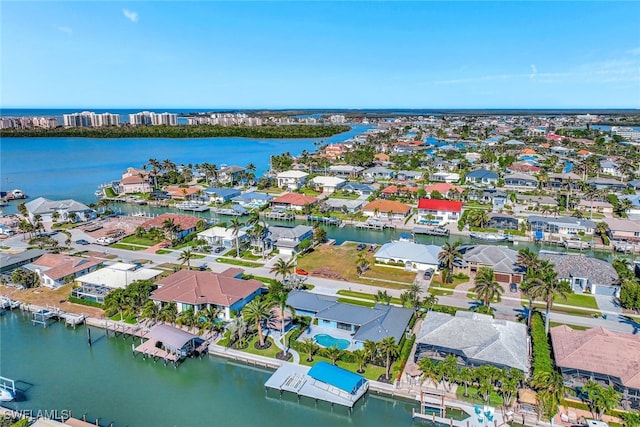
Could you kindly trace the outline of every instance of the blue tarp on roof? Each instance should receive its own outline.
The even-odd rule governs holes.
[[[315,364],[309,371],[307,375],[317,380],[331,385],[347,392],[354,395],[360,387],[368,381],[365,378],[361,376],[329,363],[321,361]]]

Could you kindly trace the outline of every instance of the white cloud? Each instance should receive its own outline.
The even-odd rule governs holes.
[[[73,34],[73,29],[67,26],[57,26],[56,28],[57,30],[66,34],[69,36],[72,36]]]
[[[529,76],[530,79],[534,79],[536,76],[537,72],[537,68],[535,64],[531,64],[530,66],[531,70],[531,74]]]
[[[127,9],[123,9],[122,11],[125,17],[132,22],[135,23],[138,21],[138,13]]]

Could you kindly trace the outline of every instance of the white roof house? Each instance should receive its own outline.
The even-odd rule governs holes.
[[[297,170],[287,170],[289,171],[284,171],[277,174],[277,182],[279,187],[287,188],[293,190],[300,188],[304,183],[309,173]]]
[[[32,220],[36,215],[41,215],[43,222],[50,222],[53,220],[52,215],[57,212],[59,221],[65,221],[69,220],[76,221],[85,221],[96,217],[96,212],[84,204],[71,199],[54,201],[43,197],[39,197],[25,204],[29,216]]]
[[[409,241],[395,241],[383,245],[374,255],[376,262],[387,263],[401,263],[405,265],[405,269],[413,271],[426,270],[430,268],[437,270],[439,264],[438,255],[441,250],[441,246],[419,244]]]
[[[311,181],[314,185],[318,187],[322,187],[324,193],[331,193],[335,191],[341,187],[345,184],[346,180],[342,178],[330,176],[315,176]]]
[[[518,369],[526,373],[529,371],[529,341],[527,335],[526,325],[520,323],[493,318],[492,316],[470,312],[458,311],[455,316],[444,313],[429,311],[416,338],[417,349],[416,354],[416,360],[426,357],[436,359],[443,357],[443,353],[452,354],[460,358],[469,366],[488,365]]]
[[[102,268],[76,278],[76,281],[82,284],[93,285],[99,285],[113,289],[120,288],[124,288],[134,281],[143,280],[150,280],[163,273],[162,270],[147,268],[137,268],[137,265],[126,263],[117,263],[112,265],[108,265]]]
[[[229,229],[222,227],[215,226],[199,233],[198,232],[198,237],[207,241],[208,244],[214,246],[223,246],[227,248],[235,247],[236,236],[232,228]],[[237,237],[239,241],[245,240],[247,236],[245,230],[241,229],[238,233]]]

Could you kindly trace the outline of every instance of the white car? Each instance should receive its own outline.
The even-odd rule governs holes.
[[[99,244],[104,245],[108,245],[114,243],[115,241],[114,239],[109,237],[104,236],[99,238],[98,238],[96,242]]]

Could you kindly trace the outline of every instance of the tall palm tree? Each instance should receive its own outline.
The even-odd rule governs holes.
[[[177,318],[177,308],[176,303],[172,302],[167,304],[160,309],[158,316],[158,320],[169,323],[174,324]]]
[[[275,264],[271,267],[270,272],[273,273],[277,277],[278,275],[282,276],[282,280],[285,281],[286,277],[292,273],[294,269],[294,262],[293,258],[286,260],[279,258]]]
[[[284,356],[286,353],[285,329],[286,321],[286,317],[285,313],[287,309],[289,310],[291,315],[291,320],[295,315],[295,308],[287,303],[288,297],[288,292],[284,291],[273,293],[269,294],[267,298],[274,304],[279,308],[281,316],[281,333],[283,348],[282,355]]]
[[[458,241],[453,243],[446,242],[442,247],[442,249],[438,255],[438,259],[441,265],[450,272],[454,270],[453,269],[454,263],[456,259],[462,258],[462,255],[458,249],[462,242]],[[444,274],[442,279],[444,283],[445,281]]]
[[[558,413],[558,406],[564,397],[566,389],[562,375],[555,371],[541,371],[534,375],[531,384],[536,390],[541,408],[540,412],[551,420]]]
[[[219,327],[220,321],[219,317],[221,310],[218,308],[210,306],[204,310],[198,312],[199,318],[203,320],[202,324],[202,328],[209,331],[211,333]]]
[[[475,287],[474,285],[473,291],[482,302],[485,307],[489,308],[491,302],[494,298],[499,302],[501,298],[501,294],[504,292],[504,288],[495,280],[493,268],[483,266],[479,268],[474,279]]]
[[[391,297],[386,290],[384,291],[380,291],[380,289],[374,297],[375,302],[378,303],[382,304],[389,305],[391,301]]]
[[[343,353],[343,351],[338,348],[337,345],[332,346],[334,347],[325,348],[324,352],[324,356],[331,360],[332,365],[336,365],[337,361],[342,357]]]
[[[227,230],[231,229],[235,238],[236,250],[237,254],[237,258],[240,258],[240,254],[239,233],[243,225],[243,223],[237,218],[233,218],[229,221],[229,225],[226,227],[226,231]]]
[[[176,224],[174,220],[171,218],[169,218],[164,220],[162,224],[162,228],[167,234],[167,238],[168,238],[173,241],[176,237],[178,233],[180,230],[180,226]]]
[[[190,261],[195,258],[195,253],[192,252],[191,249],[184,249],[186,250],[182,251],[178,259],[181,263],[183,266],[186,262],[187,268],[189,271],[190,269]]]
[[[438,365],[432,360],[426,357],[420,360],[418,364],[423,373],[423,381],[429,379],[434,385],[437,390],[439,383],[440,379],[438,371]]]
[[[307,354],[306,362],[313,362],[313,355],[318,351],[319,347],[313,338],[305,338],[300,344],[300,348],[303,353]]]
[[[190,308],[182,311],[177,318],[177,324],[180,326],[186,326],[189,328],[193,327],[196,323],[196,318],[194,309],[192,307]]]
[[[450,390],[452,383],[456,380],[459,370],[456,357],[451,354],[445,357],[445,358],[439,365],[440,375],[441,373],[446,389]]]
[[[352,352],[355,361],[358,366],[357,372],[361,374],[364,373],[364,366],[366,365],[367,357],[367,352],[363,349],[357,349]]]
[[[461,368],[457,375],[456,382],[461,383],[464,387],[464,397],[469,397],[468,386],[474,381],[474,377],[473,372],[470,368]]]
[[[597,419],[602,419],[603,414],[607,411],[611,410],[618,406],[622,395],[611,386],[606,387],[602,386],[594,381],[591,380],[587,381],[582,389],[583,392],[586,393],[590,408]]]
[[[528,286],[528,293],[534,298],[543,299],[546,303],[545,328],[547,334],[549,330],[549,317],[550,311],[553,305],[554,297],[559,296],[565,300],[567,299],[566,293],[567,289],[567,285],[557,279],[557,273],[554,268],[554,264],[547,260],[540,261],[539,267],[532,278],[527,278]]]
[[[378,351],[379,349],[377,343],[371,340],[366,340],[363,344],[363,348],[367,354],[367,356],[368,360],[373,362],[377,357]]]
[[[271,316],[271,309],[274,304],[270,301],[256,298],[247,304],[243,310],[243,315],[248,321],[256,324],[257,328],[260,348],[265,346],[262,326]]]
[[[146,319],[155,321],[157,319],[159,312],[158,307],[153,301],[149,300],[144,306],[142,312],[142,317]]]
[[[591,202],[590,205],[590,219],[594,218],[593,217],[593,201],[601,196],[601,192],[597,189],[595,187],[589,186],[588,186],[586,190],[584,192],[584,197]]]
[[[386,378],[388,382],[390,378],[391,359],[399,354],[400,349],[399,348],[395,341],[395,338],[391,336],[382,339],[378,345],[381,353],[386,356],[385,357],[386,362],[385,365]]]

